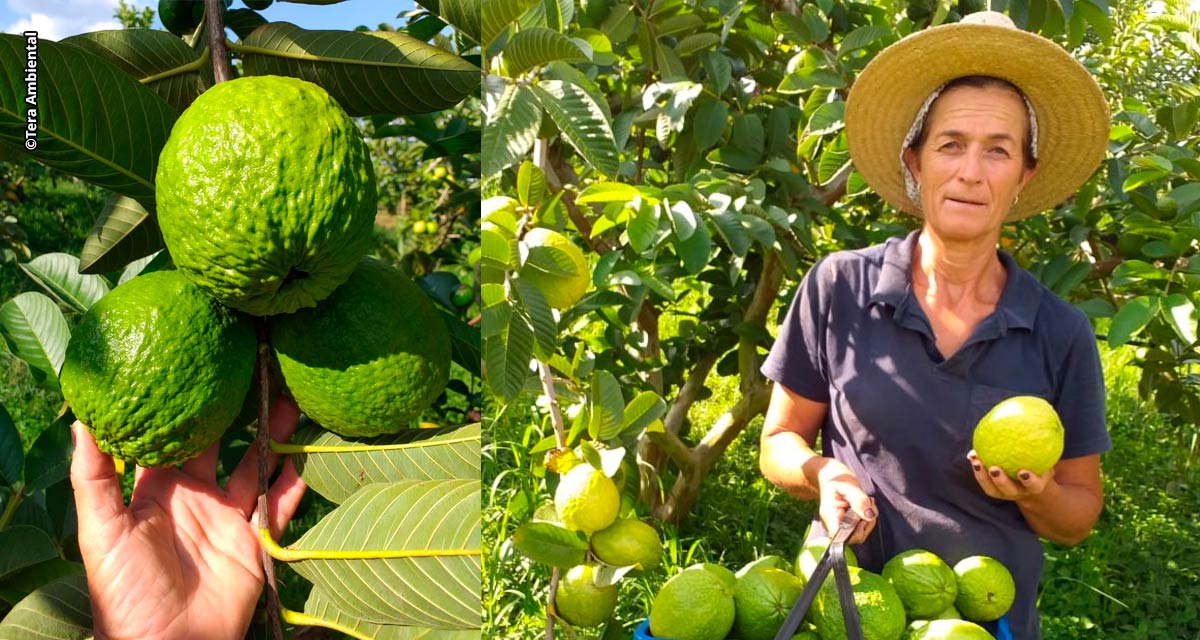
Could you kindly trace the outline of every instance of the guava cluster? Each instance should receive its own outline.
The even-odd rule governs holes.
[[[202,94],[178,119],[160,156],[156,178],[157,218],[175,268],[139,276],[120,285],[90,308],[71,337],[61,374],[62,391],[77,418],[89,426],[101,450],[143,466],[172,466],[199,454],[219,438],[256,394],[250,394],[258,342],[254,317],[260,317],[281,374],[301,410],[320,425],[347,438],[399,432],[438,398],[448,381],[451,341],[441,314],[416,283],[386,262],[367,256],[378,200],[370,153],[353,122],[330,95],[315,84],[293,78],[257,75],[220,83]]]

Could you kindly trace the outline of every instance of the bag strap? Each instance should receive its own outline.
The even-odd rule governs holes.
[[[862,633],[844,554],[844,545],[859,522],[859,516],[848,510],[804,588],[776,635],[774,640],[790,640],[798,629],[829,572],[833,571],[847,634],[847,640],[863,640]]]

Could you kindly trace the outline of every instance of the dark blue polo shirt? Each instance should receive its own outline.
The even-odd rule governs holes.
[[[819,260],[804,278],[762,370],[765,375],[803,397],[830,405],[822,430],[823,453],[846,463],[878,505],[879,519],[869,540],[855,548],[861,566],[877,572],[896,553],[917,547],[933,551],[952,566],[964,557],[981,554],[997,558],[1012,572],[1017,586],[1016,601],[1008,617],[1016,640],[1040,639],[1035,601],[1043,562],[1042,545],[1013,502],[988,498],[978,486],[967,458],[975,424],[995,403],[1014,395],[1037,395],[1049,401],[1059,413],[1065,427],[1064,459],[1100,453],[1112,448],[1106,428],[1103,375],[1092,327],[1084,314],[1049,291],[1004,252],[997,252],[1008,276],[995,311],[980,322],[962,347],[947,360],[939,354],[929,320],[910,289],[912,257],[919,231],[866,249],[833,253]]]

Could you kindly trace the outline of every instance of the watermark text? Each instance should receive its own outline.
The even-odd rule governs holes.
[[[37,104],[38,58],[38,37],[37,32],[27,31],[22,34],[26,41],[26,65],[24,78],[26,87],[26,94],[25,101],[27,105],[26,116],[26,128],[24,145],[26,149],[31,151],[37,148],[38,113]]]

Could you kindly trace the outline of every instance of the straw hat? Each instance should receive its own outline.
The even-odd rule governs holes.
[[[1038,171],[1020,194],[1007,219],[1011,222],[1052,208],[1071,196],[1092,174],[1105,155],[1110,121],[1105,97],[1092,75],[1060,46],[1040,36],[1017,29],[1005,14],[986,11],[970,14],[960,22],[926,29],[904,38],[879,53],[859,75],[848,97],[845,117],[848,145],[855,167],[873,189],[895,208],[920,216],[921,212],[907,195],[900,159],[901,147],[921,105],[932,92],[954,78],[973,75],[993,76],[1009,81],[1024,92],[1036,113]]]

